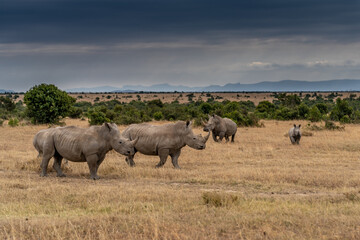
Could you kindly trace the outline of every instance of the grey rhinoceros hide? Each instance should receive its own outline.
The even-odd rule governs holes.
[[[43,156],[41,165],[42,171],[41,176],[47,176],[47,167],[50,159],[54,156],[54,168],[57,172],[57,176],[61,177],[66,176],[62,173],[61,166],[61,162],[63,158],[67,159],[74,162],[87,162],[90,170],[91,179],[99,179],[97,172],[99,167],[106,155],[106,153],[113,149],[119,153],[124,155],[135,154],[134,146],[138,140],[136,139],[132,141],[121,136],[116,124],[105,123],[101,126],[93,126],[89,128],[81,128],[73,126],[55,128],[49,131],[40,131],[34,138],[34,146],[38,151],[42,149]],[[39,142],[41,147],[37,148]]]
[[[155,167],[160,167],[164,165],[167,159],[168,155],[170,155],[172,159],[172,163],[175,168],[179,168],[178,161],[182,148],[187,145],[195,149],[201,150],[205,149],[209,134],[205,137],[194,134],[191,128],[191,122],[177,121],[179,122],[155,126],[148,124],[132,124],[123,131],[122,135],[130,140],[138,138],[138,141],[135,145],[135,151],[138,151],[146,155],[157,155],[160,157],[160,161]],[[126,158],[126,162],[131,166],[135,166],[134,155],[130,155]]]
[[[234,140],[237,130],[237,126],[235,122],[228,118],[223,118],[215,114],[212,115],[209,115],[209,119],[207,123],[203,122],[204,127],[203,130],[206,131],[212,132],[212,136],[214,141],[216,142],[221,141],[225,137],[227,143],[229,140],[230,135],[232,137],[231,142],[234,142]]]
[[[297,126],[296,125],[295,123],[294,126],[295,127],[290,128],[289,133],[289,137],[292,144],[299,144],[301,137],[301,129],[300,131],[301,124]]]

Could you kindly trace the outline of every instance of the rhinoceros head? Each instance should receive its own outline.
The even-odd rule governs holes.
[[[218,122],[218,119],[217,119],[215,114],[214,114],[210,116],[209,114],[209,119],[207,123],[205,122],[203,122],[204,127],[203,130],[204,131],[205,131],[209,132],[213,130]]]
[[[117,125],[114,123],[105,123],[105,131],[109,131],[110,140],[110,144],[113,149],[119,153],[125,155],[131,155],[135,154],[135,150],[134,147],[138,140],[138,138],[134,139],[136,140],[130,141],[129,139],[122,137],[119,130],[118,129]]]
[[[293,135],[295,136],[299,136],[301,134],[300,131],[301,124],[297,126],[295,125],[297,124],[294,124],[294,128]]]
[[[185,131],[185,136],[184,138],[186,145],[190,146],[191,148],[198,149],[198,150],[205,149],[207,140],[208,140],[210,133],[210,131],[204,138],[201,134],[197,135],[194,134],[191,128],[191,122],[189,121],[186,122]]]

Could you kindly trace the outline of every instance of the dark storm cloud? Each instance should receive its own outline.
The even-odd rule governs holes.
[[[359,1],[355,0],[342,1],[338,0],[305,0],[301,1],[287,0],[220,1],[160,0],[84,1],[65,1],[61,0],[35,1],[3,0],[0,4],[0,43],[90,43],[95,44],[114,43],[129,41],[167,41],[180,38],[197,38],[215,42],[235,38],[294,38],[301,37],[314,39],[340,41],[358,41],[360,37],[360,12]]]
[[[74,0],[0,0],[0,88],[24,91],[41,82],[53,83],[63,88],[106,85],[120,87],[127,84],[137,84],[148,85],[160,83],[180,84],[194,86],[240,82],[245,83],[288,79],[313,80],[344,78],[359,78],[360,57],[357,50],[360,46],[360,0],[240,0],[236,1],[188,0],[112,0],[96,1]]]

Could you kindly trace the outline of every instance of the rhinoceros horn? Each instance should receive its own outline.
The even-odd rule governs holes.
[[[139,137],[135,137],[137,138],[129,142],[134,146],[135,146],[139,139]]]
[[[210,134],[210,130],[207,135],[207,136],[204,137],[205,140],[205,144],[209,138]]]
[[[206,123],[201,117],[201,122],[204,127],[206,124]]]

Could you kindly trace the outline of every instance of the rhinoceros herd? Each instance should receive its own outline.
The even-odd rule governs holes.
[[[56,171],[58,177],[66,177],[61,168],[61,163],[63,158],[75,162],[87,162],[90,172],[90,177],[95,180],[99,179],[97,172],[100,165],[109,151],[113,149],[119,153],[126,156],[126,162],[131,166],[135,166],[134,155],[139,152],[145,155],[155,155],[159,156],[160,160],[156,167],[162,167],[170,154],[174,168],[179,169],[178,160],[182,148],[186,146],[199,150],[204,150],[211,131],[215,142],[221,141],[225,137],[227,143],[231,135],[231,142],[233,142],[237,129],[236,123],[227,118],[222,118],[214,114],[210,116],[207,123],[203,122],[204,127],[203,130],[209,133],[204,137],[201,134],[195,135],[192,130],[190,121],[181,121],[161,125],[139,124],[133,124],[127,127],[121,134],[116,124],[112,123],[105,123],[101,126],[92,126],[88,128],[81,128],[73,126],[61,127],[45,129],[38,132],[34,137],[33,144],[39,154],[38,157],[42,156],[41,169],[42,170],[40,176],[47,176],[47,169],[49,161],[53,156],[54,160],[53,167]],[[290,141],[294,144],[299,142],[301,137],[300,126],[295,125],[289,132]]]

